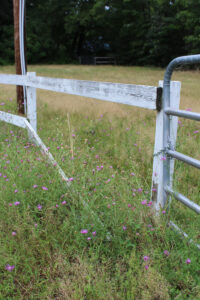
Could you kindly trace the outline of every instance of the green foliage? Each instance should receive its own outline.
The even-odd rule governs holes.
[[[29,63],[63,63],[78,62],[78,56],[106,56],[111,55],[116,57],[119,64],[132,65],[151,65],[166,66],[170,60],[177,56],[200,52],[200,24],[199,17],[200,1],[193,0],[189,1],[178,0],[174,1],[164,0],[138,0],[134,1],[126,0],[79,0],[61,1],[53,0],[35,1],[27,0],[27,55]],[[0,15],[0,64],[12,63],[14,58],[13,43],[13,25],[12,2],[3,0]]]
[[[13,20],[12,3],[11,1],[3,0],[2,2],[1,0],[0,19],[0,65],[5,65],[9,63],[13,63],[14,61],[14,43],[13,34],[14,36]]]

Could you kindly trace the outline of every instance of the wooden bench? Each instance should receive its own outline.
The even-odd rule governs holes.
[[[114,57],[94,57],[94,64],[97,65],[103,64],[116,65],[116,61]]]

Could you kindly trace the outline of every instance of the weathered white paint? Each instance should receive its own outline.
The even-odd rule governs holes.
[[[37,110],[36,93],[36,88],[28,86],[27,87],[27,118],[29,121],[34,130],[37,132]],[[34,78],[36,77],[36,73],[34,72],[28,72],[27,75],[27,79]]]
[[[6,112],[0,111],[0,120],[14,125],[19,127],[24,128],[26,127],[24,123],[25,118],[20,116],[14,115]]]
[[[4,74],[0,74],[0,84],[17,85],[26,86],[27,84],[27,76],[25,75],[16,75]]]
[[[148,86],[127,84],[100,82],[87,81],[79,80],[63,79],[42,77],[37,77],[33,78],[28,78],[27,83],[30,86],[37,88],[60,92],[87,97],[119,103],[131,105],[154,110],[156,109],[157,88],[152,86]]]
[[[165,156],[163,152],[163,108],[161,111],[157,113],[156,124],[155,140],[154,151],[153,168],[152,179],[152,194],[151,198],[153,202],[153,205],[157,213],[159,212],[161,207],[163,207],[163,165],[165,162]],[[176,81],[172,81],[170,87],[170,106],[175,109],[179,109],[181,83]],[[177,133],[178,118],[170,115],[170,136],[171,144],[175,149]],[[171,159],[170,164],[170,187],[172,187],[173,180],[174,166],[174,159]],[[159,81],[159,86],[163,87],[163,81]]]
[[[68,178],[67,177],[63,171],[55,160],[52,155],[48,150],[47,148],[38,135],[31,125],[26,119],[24,122],[27,129],[30,137],[35,140],[36,145],[40,147],[41,148],[41,152],[45,154],[47,157],[49,161],[53,166],[57,168],[58,172],[64,181],[68,182]]]
[[[70,94],[102,100],[135,106],[153,110],[156,110],[157,87],[140,85],[126,84],[103,82],[88,81],[78,80],[64,79],[32,76],[18,75],[14,75],[0,74],[0,84],[8,84],[21,85],[28,86],[33,88],[37,88]]]

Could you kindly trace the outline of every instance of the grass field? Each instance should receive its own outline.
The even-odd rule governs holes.
[[[161,299],[200,299],[200,261],[199,250],[168,228],[167,224],[170,219],[180,226],[196,243],[200,243],[199,227],[200,221],[197,215],[173,199],[169,211],[161,214],[160,224],[155,221],[152,214],[150,199],[155,122],[155,112],[86,98],[38,90],[38,133],[68,177],[72,180],[69,188],[60,179],[54,167],[49,164],[36,146],[29,141],[25,131],[4,123],[0,123],[0,271],[0,299],[136,299],[140,300]],[[30,66],[28,71],[35,71],[42,76],[153,85],[163,78],[164,70],[144,67],[101,67],[48,65],[50,66]],[[200,73],[197,71],[175,72],[173,80],[182,81],[181,108],[200,112]],[[199,171],[178,161],[175,166],[175,174],[174,185],[176,189],[200,205],[200,188]],[[198,122],[180,119],[178,133],[177,150],[200,160],[200,128]],[[1,85],[0,108],[5,111],[16,112],[15,87]],[[14,66],[0,67],[0,73],[14,73]]]

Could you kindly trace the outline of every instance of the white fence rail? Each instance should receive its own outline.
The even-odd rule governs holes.
[[[0,74],[0,84],[17,85],[26,86],[27,92],[27,118],[14,115],[4,112],[0,112],[0,120],[27,129],[30,137],[34,139],[44,153],[46,153],[49,159],[54,165],[57,164],[49,151],[46,151],[46,147],[37,134],[37,116],[36,93],[37,88],[42,89],[70,94],[97,99],[139,107],[152,110],[157,110],[155,141],[153,166],[152,185],[152,200],[155,208],[158,212],[163,204],[163,184],[162,186],[163,167],[163,110],[161,106],[161,93],[162,89],[154,86],[100,82],[77,80],[42,77],[38,77],[35,73],[27,73],[27,76],[23,75],[10,75]],[[171,82],[171,98],[174,104],[171,106],[175,109],[179,109],[180,91],[181,86],[179,82]],[[175,147],[176,142],[177,124],[178,118],[172,115],[171,120],[171,130],[173,138],[172,142]],[[67,180],[67,177],[59,166],[57,167],[62,179]],[[174,162],[172,160],[171,175],[171,185],[173,178],[173,166]],[[158,84],[162,87],[162,82]]]
[[[26,120],[26,118],[19,116],[11,114],[6,112],[0,111],[0,120],[11,124],[22,128],[26,128],[24,121]]]
[[[128,84],[88,81],[80,80],[64,79],[43,77],[35,76],[35,73],[27,73],[27,76],[17,75],[8,75],[0,74],[0,83],[5,84],[19,85],[23,85],[29,87],[43,89],[52,91],[59,92],[91,98],[135,106],[153,110],[156,110],[157,91],[157,87],[151,86]]]

